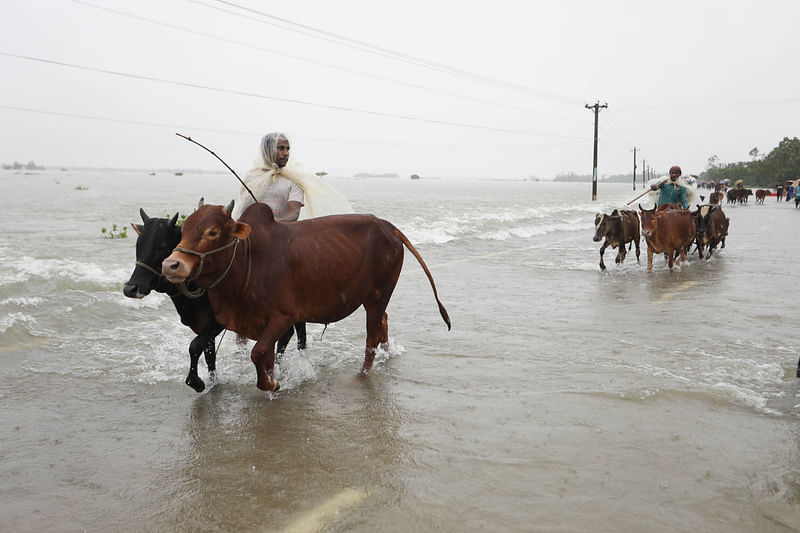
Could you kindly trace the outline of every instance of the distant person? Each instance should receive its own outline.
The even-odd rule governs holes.
[[[687,192],[685,187],[679,183],[679,179],[683,170],[677,165],[670,168],[669,173],[669,181],[665,180],[660,183],[656,183],[651,186],[652,191],[660,190],[659,198],[656,204],[658,206],[669,203],[680,204],[684,209],[688,208]]]
[[[786,196],[786,200],[787,202],[793,199],[795,195],[796,191],[794,185],[790,184],[787,190]]]
[[[783,199],[784,193],[784,187],[783,183],[778,183],[776,186],[777,201],[779,202]]]

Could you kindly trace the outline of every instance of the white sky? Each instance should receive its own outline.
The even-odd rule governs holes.
[[[724,162],[748,160],[752,147],[768,153],[784,137],[800,136],[800,1],[639,1],[410,0],[391,2],[358,0],[269,2],[254,0],[0,0],[0,160],[67,166],[223,169],[211,155],[173,134],[181,131],[209,147],[239,171],[248,168],[263,133],[285,130],[292,140],[292,156],[311,170],[346,176],[359,172],[416,173],[424,176],[504,178],[534,175],[547,180],[562,172],[592,174],[593,113],[584,104],[609,103],[600,113],[599,176],[631,172],[634,148],[659,173],[678,163],[686,173],[701,173],[712,154]],[[445,67],[495,79],[491,85],[440,71]],[[440,68],[427,68],[386,56],[399,52]],[[371,53],[341,43],[345,38],[364,43]],[[83,69],[74,66],[118,72],[123,76]]]

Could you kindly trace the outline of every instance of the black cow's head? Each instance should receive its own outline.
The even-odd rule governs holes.
[[[153,290],[157,290],[160,283],[165,283],[160,274],[162,261],[169,255],[181,239],[181,227],[177,226],[178,212],[171,219],[161,218],[151,218],[140,208],[140,213],[143,223],[142,225],[132,223],[131,225],[138,235],[136,246],[136,266],[130,278],[123,288],[123,293],[129,298],[141,298],[149,294]]]
[[[704,206],[698,206],[697,212],[695,210],[696,222],[696,229],[697,237],[701,237],[713,233],[713,221],[712,214],[717,207],[717,206],[702,205]]]

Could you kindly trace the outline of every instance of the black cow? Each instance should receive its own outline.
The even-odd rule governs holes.
[[[197,335],[189,344],[190,368],[185,383],[198,392],[205,390],[205,384],[196,371],[200,353],[204,353],[210,377],[214,381],[216,373],[216,336],[225,329],[215,320],[213,311],[204,290],[198,292],[200,296],[194,297],[189,294],[199,289],[191,284],[181,287],[166,280],[161,274],[161,262],[170,254],[181,238],[181,228],[177,224],[178,212],[169,221],[165,218],[151,218],[140,208],[143,225],[131,224],[138,235],[136,246],[136,266],[130,278],[123,288],[123,293],[129,298],[143,298],[153,290],[169,295],[184,325],[190,327]]]
[[[725,241],[728,234],[729,220],[724,214],[720,205],[714,205],[712,206],[704,205],[699,207],[694,213],[696,217],[696,243],[699,256],[701,260],[712,255],[718,244],[722,244],[721,248],[725,248]],[[709,255],[705,256],[704,252],[707,247]]]
[[[598,213],[595,218],[595,234],[593,238],[595,242],[605,239],[600,249],[600,269],[606,270],[603,258],[604,252],[609,245],[613,248],[618,248],[618,253],[615,262],[619,264],[623,262],[626,256],[625,244],[635,243],[637,262],[639,262],[640,254],[640,241],[639,216],[635,211],[615,209],[610,215]]]

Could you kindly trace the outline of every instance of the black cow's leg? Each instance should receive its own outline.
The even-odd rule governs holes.
[[[196,336],[189,345],[190,363],[190,369],[186,379],[185,383],[191,387],[197,392],[202,392],[205,388],[205,384],[202,379],[198,376],[197,367],[198,361],[201,354],[207,346],[207,338],[203,336]]]
[[[204,355],[207,367],[209,374],[209,378],[212,383],[216,381],[216,346],[215,339],[213,336],[208,338],[208,341],[204,350]]]
[[[277,346],[275,350],[276,355],[280,358],[281,355],[283,355],[291,339],[294,334],[294,327],[292,326],[282,335],[278,341]]]
[[[796,375],[799,379],[800,377],[800,358],[798,361],[798,365]]]
[[[297,349],[302,350],[306,349],[307,341],[306,326],[306,322],[299,322],[294,325],[297,335]]]
[[[606,268],[603,259],[604,252],[607,246],[608,246],[607,242],[604,242],[600,249],[599,254],[600,252],[600,266],[601,270],[605,270]]]

